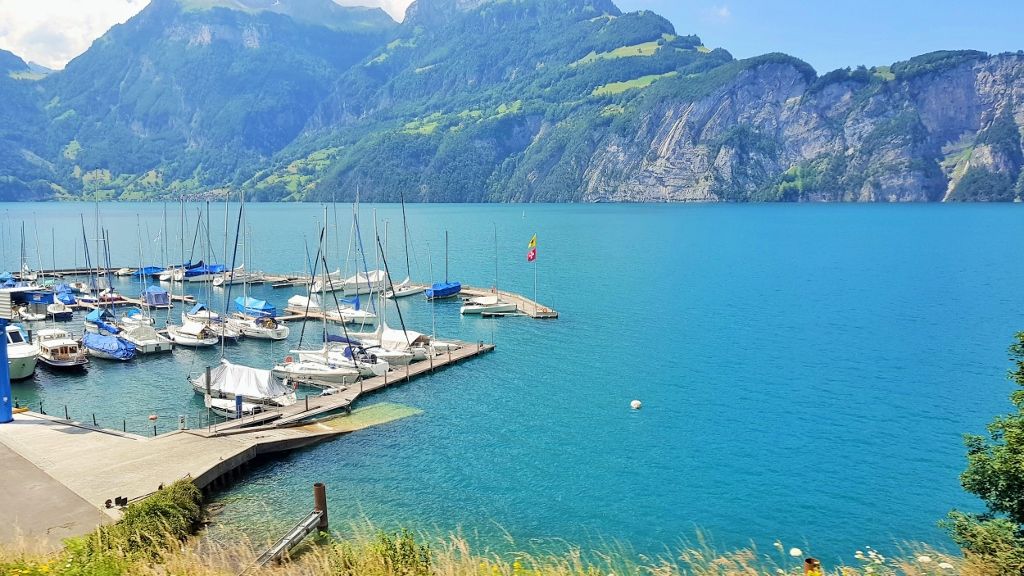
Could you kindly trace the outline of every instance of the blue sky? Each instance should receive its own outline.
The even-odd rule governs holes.
[[[708,46],[725,48],[739,59],[769,52],[785,52],[811,63],[819,73],[846,66],[887,64],[926,52],[943,49],[977,49],[993,53],[1024,50],[1024,0],[934,0],[930,1],[914,0],[805,1],[797,0],[615,0],[623,11],[649,9],[669,19],[680,33],[696,33]]]
[[[818,2],[795,0],[614,0],[625,11],[650,9],[670,19],[681,34],[698,34],[708,46],[725,48],[740,58],[776,51],[797,56],[812,64],[820,73],[846,66],[887,64],[932,50],[970,48],[993,52],[1024,50],[1024,0],[873,0]],[[144,7],[150,0],[0,0],[0,47],[53,68],[60,68],[112,25],[126,20]],[[341,4],[380,5],[399,18],[411,0],[335,0]]]

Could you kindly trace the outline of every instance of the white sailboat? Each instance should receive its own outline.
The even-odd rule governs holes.
[[[498,288],[498,251],[496,226],[494,231],[495,251],[495,282],[492,295],[481,296],[464,299],[463,304],[460,309],[460,314],[464,315],[469,314],[481,315],[513,313],[517,311],[517,306],[514,302],[509,302],[501,298]]]
[[[167,325],[168,337],[176,344],[191,347],[207,347],[216,345],[219,341],[218,336],[213,332],[203,323],[191,321],[186,321],[181,326],[173,325]]]
[[[296,395],[294,389],[287,385],[270,371],[231,363],[222,359],[219,365],[209,371],[211,381],[207,382],[206,373],[202,373],[197,376],[190,376],[189,380],[196,392],[204,395],[208,394],[213,398],[232,400],[236,397],[241,397],[243,401],[253,404],[276,406],[288,406],[296,403]]]
[[[411,271],[407,220],[403,192],[401,195],[401,202],[403,221],[403,234],[406,266],[407,272],[405,279],[397,284],[392,283],[390,287],[385,293],[385,297],[394,299],[407,297],[422,293],[426,290],[426,285],[412,284],[411,277]]]

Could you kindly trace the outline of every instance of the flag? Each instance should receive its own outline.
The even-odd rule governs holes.
[[[527,262],[533,262],[536,258],[537,254],[536,245],[536,234],[534,234],[530,241],[528,245]]]

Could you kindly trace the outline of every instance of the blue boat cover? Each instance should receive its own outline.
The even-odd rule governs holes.
[[[207,309],[207,306],[203,303],[196,303],[198,304],[194,305],[192,309],[190,309],[189,314],[193,315]]]
[[[192,277],[207,274],[215,274],[225,272],[227,268],[222,264],[216,264],[204,265],[200,263],[198,266],[187,269],[185,273],[185,277]]]
[[[240,296],[235,299],[235,304],[236,310],[244,314],[265,317],[276,317],[276,308],[264,300],[260,300],[250,297],[246,297]]]
[[[426,297],[431,298],[441,298],[455,295],[461,291],[461,283],[457,282],[441,282],[439,283],[435,283],[429,288],[425,292]]]
[[[86,321],[90,322],[98,326],[100,329],[113,334],[120,332],[119,328],[107,323],[115,321],[113,315],[105,309],[95,309],[87,314]]]
[[[129,360],[135,357],[136,353],[136,349],[133,343],[125,341],[114,336],[104,335],[87,332],[83,335],[82,343],[87,348],[106,353],[122,360]]]
[[[138,308],[130,308],[125,312],[125,316],[132,318],[139,315],[143,315],[143,311]]]
[[[56,299],[62,303],[69,306],[76,304],[77,300],[72,292],[56,292]]]
[[[205,264],[204,263],[201,259],[198,263],[194,264],[190,262],[184,264],[183,267],[187,270],[189,270],[201,267]]]
[[[154,306],[165,306],[170,304],[170,297],[167,291],[162,288],[163,287],[153,285],[146,288],[143,294],[144,299],[147,305]]]
[[[361,304],[360,299],[357,294],[354,299],[342,299],[338,302],[345,304],[353,306],[353,310],[361,310]]]
[[[0,281],[4,281],[11,280],[13,279],[13,275],[9,272],[4,272],[0,273]]]
[[[160,267],[151,266],[147,266],[136,271],[133,275],[138,278],[156,275],[163,271],[164,269]]]

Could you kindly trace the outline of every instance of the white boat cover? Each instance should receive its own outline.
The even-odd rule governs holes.
[[[124,335],[135,342],[143,342],[152,341],[159,342],[163,340],[152,326],[146,325],[134,325],[125,328]]]
[[[293,389],[286,385],[269,370],[257,369],[242,365],[236,365],[222,359],[221,364],[211,369],[211,389],[222,394],[229,394],[235,396],[242,396],[249,399],[270,400],[293,393]],[[206,382],[206,377],[204,372],[197,379],[197,388],[205,388]]]
[[[203,330],[206,329],[206,325],[202,323],[189,320],[177,329],[179,333],[196,338],[199,338]]]

